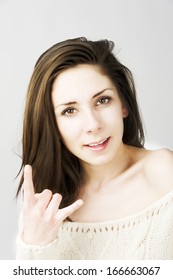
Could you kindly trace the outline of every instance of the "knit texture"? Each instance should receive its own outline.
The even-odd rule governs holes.
[[[150,206],[139,212],[121,219],[111,221],[91,223],[82,223],[65,221],[60,227],[57,238],[50,244],[46,246],[33,246],[27,245],[21,240],[22,226],[22,222],[20,223],[19,232],[17,239],[17,252],[16,259],[46,259],[69,260],[130,260],[149,260],[153,259],[158,260],[173,259],[173,190]]]

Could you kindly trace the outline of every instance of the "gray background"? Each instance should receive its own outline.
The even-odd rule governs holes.
[[[16,203],[14,198],[18,180],[14,180],[20,166],[20,159],[17,155],[21,150],[21,139],[22,117],[27,86],[35,61],[42,52],[56,42],[69,38],[83,36],[94,40],[106,38],[115,41],[116,46],[115,51],[120,60],[132,70],[135,79],[141,111],[145,125],[147,142],[146,147],[153,149],[160,147],[167,147],[173,150],[173,104],[172,85],[173,75],[172,71],[173,59],[173,0],[87,0],[83,1],[78,0],[0,0],[0,134],[0,186],[1,190],[0,201],[0,259],[14,259],[15,253],[15,241],[17,229],[17,222],[20,203]]]

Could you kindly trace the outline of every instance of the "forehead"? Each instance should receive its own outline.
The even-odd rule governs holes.
[[[56,103],[59,103],[69,101],[69,97],[71,99],[87,96],[85,95],[91,96],[101,91],[106,88],[114,88],[114,86],[112,82],[109,78],[109,77],[102,73],[104,72],[98,67],[100,66],[90,65],[78,65],[78,66],[68,69],[59,74],[57,78],[55,80],[53,85],[52,92],[53,100],[56,100]]]

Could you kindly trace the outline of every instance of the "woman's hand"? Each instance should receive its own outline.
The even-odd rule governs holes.
[[[53,195],[50,190],[46,189],[40,194],[35,194],[34,189],[32,177],[32,169],[30,165],[26,165],[24,169],[24,193],[23,216],[24,223],[23,232],[23,241],[28,244],[33,245],[38,245],[43,246],[48,244],[54,240],[57,236],[58,231],[59,227],[63,220],[83,205],[83,201],[79,199],[75,202],[69,206],[59,210],[59,206],[62,199],[61,195],[57,193]]]

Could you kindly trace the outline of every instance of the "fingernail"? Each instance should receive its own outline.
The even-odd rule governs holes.
[[[31,170],[31,166],[29,165],[25,165],[24,170],[26,174],[27,172],[27,175],[30,171]]]
[[[81,199],[79,199],[78,202],[78,204],[82,206],[84,203],[85,202]]]

